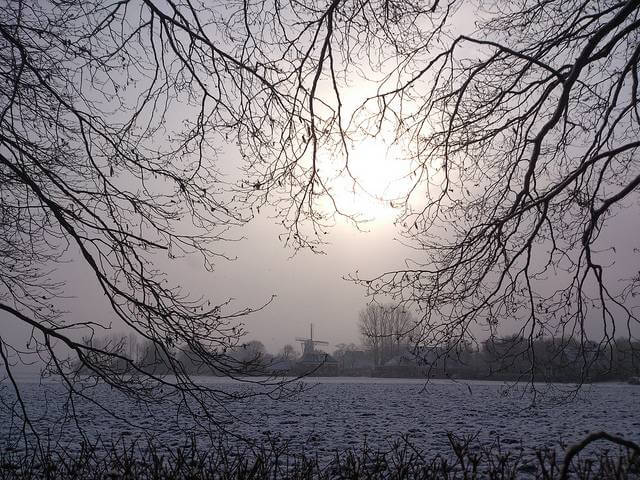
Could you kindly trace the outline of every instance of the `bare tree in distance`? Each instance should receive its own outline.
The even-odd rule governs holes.
[[[297,359],[300,355],[299,353],[293,345],[289,344],[285,344],[281,350],[279,354],[280,357],[286,360],[293,360]]]
[[[360,311],[358,325],[363,345],[372,352],[375,366],[381,366],[394,357],[413,347],[411,334],[415,327],[415,320],[412,314],[402,306],[390,304],[380,304],[372,303]]]

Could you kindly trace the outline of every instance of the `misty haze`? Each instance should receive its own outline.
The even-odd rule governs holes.
[[[0,9],[0,478],[476,478],[549,479],[640,478],[640,234],[640,1],[325,0],[321,1],[5,0]]]

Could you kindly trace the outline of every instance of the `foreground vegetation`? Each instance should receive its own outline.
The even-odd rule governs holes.
[[[427,479],[475,479],[479,478],[502,479],[533,478],[547,480],[573,478],[583,480],[640,478],[640,447],[634,443],[601,432],[590,435],[560,456],[552,449],[529,451],[505,451],[499,443],[489,446],[478,446],[473,437],[461,438],[449,433],[450,452],[446,455],[431,455],[428,451],[417,449],[408,438],[399,439],[385,451],[372,450],[365,444],[359,449],[334,452],[332,461],[326,462],[319,459],[317,453],[293,453],[287,443],[275,439],[259,446],[231,447],[223,442],[212,448],[201,450],[194,440],[173,451],[162,449],[151,441],[127,443],[123,440],[113,445],[106,445],[100,442],[81,445],[80,451],[70,455],[65,449],[51,448],[29,454],[5,448],[0,451],[0,479],[79,479],[84,478],[107,479],[252,479],[272,478],[303,479],[363,478],[396,479],[404,478]],[[608,442],[597,450],[591,450],[595,441]]]

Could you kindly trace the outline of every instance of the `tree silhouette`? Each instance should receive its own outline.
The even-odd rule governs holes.
[[[415,327],[415,320],[410,312],[405,310],[401,306],[390,304],[370,304],[359,313],[358,326],[363,344],[372,352],[375,366],[381,366],[392,358],[402,353],[412,343],[411,334]]]
[[[530,349],[538,336],[550,335],[572,347],[575,341],[590,353],[578,357],[584,375],[612,349],[605,348],[621,330],[630,347],[639,332],[636,301],[639,276],[626,268],[637,261],[635,246],[616,251],[620,237],[610,232],[614,217],[626,207],[637,207],[640,176],[638,157],[640,122],[638,98],[639,2],[522,1],[509,4],[485,3],[476,12],[476,28],[472,32],[450,36],[443,48],[425,46],[401,64],[368,102],[371,121],[380,124],[389,119],[396,127],[396,141],[410,145],[412,183],[404,198],[404,212],[399,221],[405,242],[417,250],[408,265],[373,278],[357,278],[372,295],[387,295],[422,307],[420,343],[445,345],[485,330],[494,336],[504,322],[517,325],[518,335]],[[529,355],[531,381],[535,380],[535,355]],[[625,217],[637,221],[637,212],[628,211]],[[595,355],[588,334],[596,338]],[[459,16],[451,15],[448,22],[452,26]],[[438,9],[450,8],[440,2]]]
[[[141,401],[173,398],[205,422],[220,423],[201,406],[235,400],[243,396],[196,384],[178,359],[183,348],[192,362],[233,378],[247,368],[226,353],[239,346],[244,332],[239,320],[254,309],[232,309],[225,299],[194,298],[166,278],[158,259],[198,254],[208,269],[225,257],[224,243],[234,239],[233,229],[245,223],[252,213],[246,197],[236,202],[232,186],[217,171],[215,143],[232,134],[239,142],[261,130],[270,109],[285,109],[290,100],[278,90],[265,71],[251,62],[251,53],[233,42],[233,18],[219,18],[216,9],[195,9],[191,3],[123,2],[15,2],[0,5],[0,126],[0,311],[32,332],[26,347],[12,345],[0,336],[0,348],[4,369],[15,390],[8,400],[11,409],[38,438],[12,368],[37,356],[45,362],[47,373],[60,376],[67,391],[66,411],[73,412],[76,401],[96,402],[96,407],[115,413],[90,395],[97,382],[82,382],[79,376],[87,374]],[[56,268],[72,260],[83,262],[89,273],[87,279],[106,297],[114,318],[139,335],[154,358],[162,358],[161,370],[141,367],[117,341],[95,346],[90,337],[109,325],[87,321],[74,321],[64,307],[70,293],[67,281]],[[261,188],[253,182],[247,193]]]

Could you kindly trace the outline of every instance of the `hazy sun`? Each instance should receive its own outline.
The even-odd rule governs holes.
[[[367,138],[355,144],[349,152],[348,163],[353,180],[345,170],[334,184],[333,195],[339,207],[345,212],[356,215],[364,220],[373,221],[391,220],[399,213],[400,198],[402,193],[406,193],[409,180],[407,176],[409,169],[408,163],[402,156],[401,150],[398,146],[389,144],[380,138]]]

